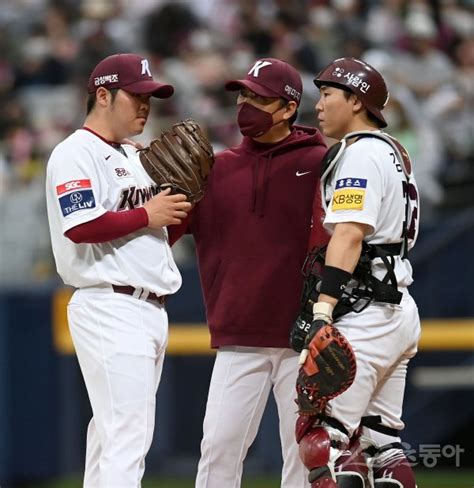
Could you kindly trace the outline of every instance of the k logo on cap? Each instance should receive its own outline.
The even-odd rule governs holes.
[[[267,66],[271,65],[272,63],[268,61],[264,61],[258,60],[250,70],[248,73],[248,75],[253,75],[254,77],[258,77],[259,75],[259,70],[264,67]]]
[[[115,89],[120,88],[131,93],[142,94],[149,94],[155,97],[162,98],[168,98],[173,94],[174,89],[171,85],[163,84],[153,80],[148,60],[136,54],[115,54],[104,59],[95,67],[89,78],[87,89],[89,93],[94,93],[101,86],[107,89]]]
[[[233,80],[229,81],[225,84],[225,88],[230,91],[237,91],[244,87],[261,96],[268,97],[283,98],[290,101],[295,101],[299,106],[303,87],[301,77],[296,69],[288,63],[275,58],[265,58],[256,61],[247,74],[246,78],[241,80]]]
[[[152,76],[149,67],[149,63],[147,59],[142,59],[141,62],[142,67],[142,71],[141,73],[142,75],[146,74],[151,77]]]

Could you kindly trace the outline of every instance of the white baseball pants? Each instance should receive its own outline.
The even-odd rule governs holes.
[[[359,314],[352,313],[342,317],[335,325],[350,343],[356,355],[357,371],[354,382],[348,390],[329,402],[328,414],[341,422],[351,435],[359,425],[362,416],[381,415],[383,425],[399,430],[405,427],[401,419],[408,360],[415,355],[421,331],[417,306],[409,294],[405,293],[400,305],[373,304]],[[369,436],[375,444],[380,446],[400,439],[363,428],[365,435]]]
[[[71,333],[93,411],[93,416],[88,428],[84,488],[135,488],[140,486],[145,467],[145,457],[151,444],[154,429],[156,393],[161,375],[168,334],[168,320],[165,308],[161,305],[137,299],[131,296],[115,293],[109,288],[84,288],[75,292],[68,306],[68,316]]]
[[[308,487],[306,470],[299,457],[298,448],[295,438],[295,427],[297,407],[295,403],[295,386],[298,370],[298,354],[289,349],[276,348],[234,347],[221,347],[217,353],[211,380],[203,428],[203,437],[201,445],[201,454],[195,488],[240,488],[244,460],[248,450],[256,436],[270,392],[273,389],[278,411],[283,463],[281,488],[301,488]]]

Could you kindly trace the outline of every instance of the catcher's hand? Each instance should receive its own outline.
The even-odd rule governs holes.
[[[300,358],[301,367],[299,371],[296,387],[298,399],[299,413],[305,415],[315,415],[324,411],[328,401],[342,393],[353,383],[356,372],[356,361],[354,353],[347,339],[332,325],[331,310],[328,305],[320,302],[314,305],[315,317],[310,326]]]
[[[313,312],[312,321],[308,328],[307,327],[307,332],[304,338],[304,346],[302,349],[300,356],[299,364],[302,365],[304,364],[309,353],[309,346],[316,333],[321,326],[333,323],[332,316],[332,312],[334,307],[331,304],[323,302],[316,302],[313,307]],[[304,309],[302,313],[305,313]]]
[[[293,324],[292,328],[290,332],[290,345],[294,351],[299,352],[299,354],[303,350],[308,332],[312,323],[312,316],[304,311],[302,311]]]
[[[171,188],[172,192],[185,194],[189,202],[194,203],[200,200],[203,196],[208,176],[214,163],[213,148],[197,123],[190,118],[173,125],[171,129],[162,133],[160,137],[151,141],[149,146],[140,150],[140,161],[151,178],[162,188]]]

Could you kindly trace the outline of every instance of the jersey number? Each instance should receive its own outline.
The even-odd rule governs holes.
[[[417,233],[418,204],[418,195],[416,187],[412,184],[406,181],[402,181],[403,191],[403,195],[406,200],[406,206],[405,213],[409,221],[409,225],[407,225],[407,221],[404,221],[403,228],[402,237],[405,237],[405,229],[406,231],[406,236],[410,239],[414,239]]]

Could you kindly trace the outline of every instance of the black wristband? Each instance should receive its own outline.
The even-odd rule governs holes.
[[[330,266],[325,266],[323,273],[322,284],[321,282],[320,293],[330,296],[339,300],[347,284],[351,278],[351,273],[336,267]]]

